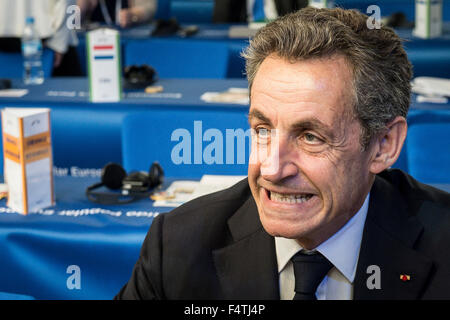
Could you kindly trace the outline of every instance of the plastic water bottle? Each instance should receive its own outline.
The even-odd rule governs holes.
[[[22,39],[22,46],[23,64],[24,70],[23,77],[25,84],[42,84],[44,81],[44,75],[42,67],[42,42],[38,35],[34,25],[34,17],[27,17]]]

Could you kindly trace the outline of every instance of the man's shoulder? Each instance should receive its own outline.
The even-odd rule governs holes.
[[[442,240],[446,239],[450,240],[450,194],[433,186],[422,183],[418,181],[403,171],[396,169],[390,169],[377,176],[379,186],[386,188],[385,193],[391,193],[389,200],[390,203],[385,203],[385,205],[404,208],[405,215],[399,215],[398,218],[408,220],[412,219],[418,221],[423,228],[423,238],[439,238]]]
[[[390,169],[384,171],[377,176],[377,178],[387,184],[398,192],[408,205],[410,209],[410,213],[413,214],[425,205],[432,206],[439,208],[446,212],[448,214],[450,214],[450,193],[427,184],[419,182],[410,175],[398,169]]]

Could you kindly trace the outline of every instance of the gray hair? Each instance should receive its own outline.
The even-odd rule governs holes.
[[[360,142],[365,150],[376,135],[386,128],[387,124],[397,116],[407,117],[410,101],[412,67],[402,46],[402,41],[391,28],[383,26],[379,29],[368,29],[367,24],[367,16],[355,10],[346,10],[338,8],[330,9],[320,9],[309,7],[286,15],[270,23],[258,31],[242,55],[246,60],[246,70],[250,91],[254,79],[259,67],[265,58],[273,54],[292,62],[316,58],[331,57],[335,55],[343,55],[352,69],[354,94],[354,114],[361,124],[362,130]]]

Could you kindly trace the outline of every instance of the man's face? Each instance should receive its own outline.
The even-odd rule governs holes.
[[[369,172],[370,150],[361,152],[360,137],[361,128],[357,119],[353,116],[352,103],[351,71],[343,57],[309,60],[292,63],[273,55],[265,59],[256,74],[251,91],[251,103],[249,115],[250,126],[254,130],[248,175],[250,187],[258,208],[260,219],[266,231],[271,235],[297,239],[305,248],[312,249],[327,239],[342,227],[361,207],[373,181],[373,176]]]

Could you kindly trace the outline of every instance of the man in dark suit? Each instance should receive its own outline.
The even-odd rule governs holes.
[[[248,178],[226,190],[199,198],[154,219],[130,279],[117,295],[116,299],[291,299],[300,300],[323,299],[450,299],[450,258],[448,246],[450,239],[450,194],[420,183],[400,170],[388,169],[398,158],[407,133],[406,115],[409,107],[411,67],[398,36],[389,28],[371,29],[366,26],[367,16],[353,10],[308,8],[285,16],[267,25],[255,36],[245,54],[250,93],[249,123],[252,129],[252,150],[249,161]]]
[[[247,9],[247,1],[239,0],[216,0],[214,5],[213,14],[213,22],[218,23],[237,23],[248,22],[249,13]],[[267,0],[269,1],[273,1],[275,6],[276,12],[278,16],[282,16],[288,13],[296,11],[307,6],[309,1],[305,0]]]

